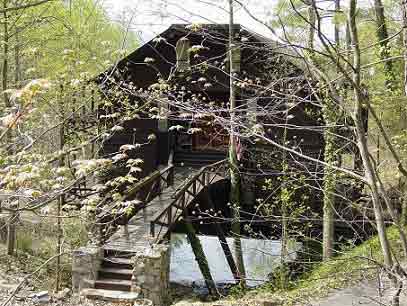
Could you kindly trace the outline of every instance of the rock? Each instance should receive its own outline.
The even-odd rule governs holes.
[[[139,299],[134,302],[133,306],[154,306],[152,301],[147,299]]]
[[[71,292],[69,288],[64,288],[64,289],[55,294],[55,298],[58,300],[62,300],[67,298],[68,296],[69,298],[70,292]]]
[[[51,300],[48,291],[42,291],[40,292],[31,294],[30,296],[29,294],[29,298],[32,298],[33,302],[39,304],[48,304]]]

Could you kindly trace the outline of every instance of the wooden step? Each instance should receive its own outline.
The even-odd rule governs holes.
[[[99,277],[105,279],[114,279],[127,280],[131,280],[133,272],[132,269],[126,269],[114,267],[115,268],[102,267],[99,271]]]
[[[87,289],[82,289],[80,294],[85,297],[89,299],[96,300],[102,300],[112,302],[129,302],[131,303],[139,299],[139,294],[134,292],[129,292],[113,290],[105,290],[101,289],[85,288]]]
[[[133,262],[130,258],[114,257],[106,257],[103,259],[102,266],[103,267],[109,268],[126,269],[130,269],[130,271],[133,267]]]
[[[114,279],[106,278],[100,278],[95,281],[95,288],[98,289],[111,290],[116,291],[130,291],[131,289],[131,281],[129,280]]]
[[[135,253],[129,250],[125,251],[117,249],[109,248],[105,245],[104,250],[105,257],[124,258],[129,259],[135,256]],[[108,245],[110,241],[111,243],[112,241],[114,245],[115,240],[109,240],[105,243]],[[120,237],[120,240],[127,240],[126,238],[122,237]]]

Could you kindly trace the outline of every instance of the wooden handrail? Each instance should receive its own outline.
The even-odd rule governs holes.
[[[138,182],[130,189],[126,192],[124,196],[124,200],[127,200],[132,197],[137,195],[138,192],[142,191],[143,187],[150,186],[150,190],[143,201],[147,203],[150,199],[151,194],[153,194],[152,190],[157,187],[156,183],[160,183],[161,179],[163,179],[166,181],[168,186],[174,183],[174,165],[169,165],[161,170],[157,170],[155,171],[147,177],[143,178],[142,180]],[[104,212],[100,213],[96,218],[100,219],[110,215],[110,208],[108,213]],[[167,179],[164,179],[166,172],[167,174]],[[111,203],[113,208],[116,203]]]
[[[197,173],[187,181],[187,183],[182,185],[178,188],[175,191],[175,196],[173,196],[174,200],[179,192],[184,192],[199,176],[209,168],[212,168],[222,164],[226,162],[226,159],[224,159],[213,164],[205,166],[199,169]]]
[[[171,165],[169,165],[165,168],[161,170],[157,170],[148,176],[144,178],[136,184],[131,189],[126,192],[126,198],[130,197],[132,195],[150,183],[154,182],[157,178],[161,177],[167,172],[169,172],[169,174],[174,171],[174,167],[171,163]]]
[[[222,160],[213,164],[205,166],[198,170],[189,180],[174,192],[173,199],[162,211],[157,212],[153,217],[150,223],[150,232],[151,236],[155,237],[155,225],[167,226],[170,229],[179,217],[178,210],[181,210],[181,214],[185,210],[189,203],[185,203],[185,196],[187,192],[195,197],[202,189],[208,186],[212,182],[207,180],[207,175],[213,172],[208,170],[221,165],[225,163],[226,160]],[[201,189],[197,190],[197,182],[201,183],[200,184],[200,188]],[[161,221],[167,216],[167,223]],[[173,213],[173,208],[177,209],[176,210],[176,214]],[[192,191],[188,190],[192,187],[193,189]],[[182,200],[181,204],[177,203]]]

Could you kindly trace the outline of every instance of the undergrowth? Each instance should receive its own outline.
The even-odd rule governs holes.
[[[0,273],[4,275],[7,274],[13,274],[21,276],[32,273],[42,265],[47,260],[57,253],[57,231],[54,223],[45,221],[39,224],[23,222],[24,224],[18,226],[16,236],[16,248],[14,256],[6,256],[6,246],[0,244]],[[71,281],[71,257],[70,252],[82,245],[86,243],[87,234],[84,225],[78,220],[68,219],[63,222],[63,251],[65,255],[61,257],[61,264],[60,268],[61,276],[61,285],[65,287],[70,287]],[[55,289],[56,263],[56,259],[30,278],[30,286],[38,290],[48,290],[52,291]]]
[[[271,284],[267,284],[257,289],[251,291],[244,297],[257,296],[267,296],[271,298],[284,301],[284,305],[291,305],[303,301],[307,301],[326,296],[330,290],[344,288],[352,285],[364,279],[371,279],[379,273],[379,263],[383,262],[383,256],[380,245],[379,238],[375,236],[358,246],[344,252],[330,260],[322,263],[315,264],[313,268],[299,279],[291,284],[290,289],[284,290],[277,290]],[[399,258],[402,254],[401,244],[397,230],[394,226],[387,230],[389,240],[394,254]]]

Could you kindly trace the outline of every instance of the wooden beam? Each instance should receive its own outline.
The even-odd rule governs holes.
[[[186,215],[184,219],[185,223],[185,226],[188,239],[190,243],[201,272],[204,278],[205,283],[211,295],[218,296],[219,294],[214,281],[211,274],[207,259],[204,252],[200,241],[196,234],[195,230],[192,224]]]
[[[219,240],[227,261],[230,268],[233,276],[237,283],[241,282],[240,281],[240,276],[235,262],[231,251],[227,242],[226,237],[221,226],[217,220],[215,218],[214,223],[218,236]],[[210,195],[209,190],[207,190],[207,202],[210,208],[212,208],[214,212],[216,212],[215,207],[215,206]]]

